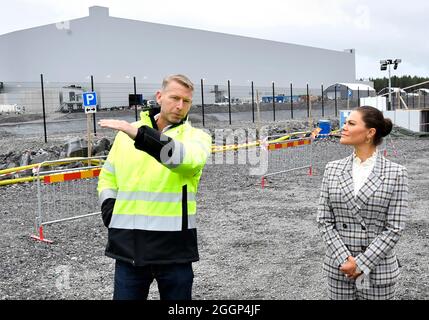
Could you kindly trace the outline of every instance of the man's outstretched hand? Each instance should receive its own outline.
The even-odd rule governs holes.
[[[98,121],[98,124],[103,128],[109,128],[121,131],[127,134],[130,138],[135,139],[136,136],[139,129],[135,127],[131,125],[131,124],[124,120],[106,119],[102,119]]]

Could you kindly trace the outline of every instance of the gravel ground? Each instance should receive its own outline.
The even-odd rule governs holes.
[[[320,164],[310,177],[305,170],[297,170],[269,179],[266,188],[261,190],[260,177],[249,175],[249,166],[241,164],[208,164],[204,170],[197,199],[198,203],[198,222],[200,261],[194,264],[195,277],[193,295],[197,299],[327,299],[325,280],[321,272],[324,247],[315,221],[322,171]],[[47,226],[45,230],[47,237],[56,241],[50,245],[32,241],[29,236],[34,232],[34,219],[37,202],[36,190],[31,183],[0,187],[0,245],[2,258],[0,262],[0,299],[111,299],[113,290],[113,276],[114,260],[103,256],[107,232],[98,216]],[[394,137],[392,142],[398,154],[391,154],[392,159],[406,165],[409,171],[410,201],[410,215],[407,227],[397,247],[398,256],[402,265],[402,275],[397,287],[397,299],[429,299],[429,138]],[[0,150],[6,153],[12,150],[38,149],[45,146],[41,137],[17,137],[9,135],[0,138]],[[49,145],[62,143],[71,136],[50,136]],[[248,123],[240,123],[230,126],[219,122],[216,127],[241,128],[255,126]],[[150,290],[150,299],[159,299],[155,281]],[[100,130],[99,137],[113,137],[112,132]],[[329,153],[321,152],[317,160],[322,164]],[[277,122],[276,126],[287,126],[292,124]]]

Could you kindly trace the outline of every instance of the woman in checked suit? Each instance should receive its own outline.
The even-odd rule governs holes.
[[[380,111],[374,107],[363,106],[352,111],[343,128],[340,143],[354,147],[353,154],[343,159],[328,163],[325,169],[317,214],[317,222],[327,249],[323,266],[324,271],[327,276],[329,299],[393,299],[396,282],[399,276],[399,266],[395,251],[395,246],[405,225],[408,209],[408,177],[406,168],[384,158],[376,148],[391,131],[392,123],[389,119],[385,119]]]

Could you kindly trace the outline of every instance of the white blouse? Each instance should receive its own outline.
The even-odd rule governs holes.
[[[352,171],[354,186],[354,195],[356,196],[363,185],[367,179],[374,167],[376,160],[377,155],[377,151],[375,151],[372,156],[367,159],[363,162],[361,161],[359,157],[358,158],[354,152],[353,155],[353,167]]]
[[[352,168],[354,187],[354,193],[355,197],[367,179],[373,169],[375,165],[377,155],[377,151],[375,151],[372,156],[367,159],[363,162],[357,157],[355,153],[353,153],[353,170]],[[358,290],[366,289],[370,289],[370,281],[369,274],[362,273],[356,280],[356,286]]]

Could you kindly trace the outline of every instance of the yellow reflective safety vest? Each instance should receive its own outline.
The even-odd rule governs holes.
[[[196,216],[196,196],[200,178],[211,148],[211,136],[199,129],[194,128],[186,121],[172,126],[161,134],[157,131],[154,115],[157,111],[140,112],[141,120],[132,124],[140,129],[135,141],[122,132],[117,134],[106,161],[100,173],[98,185],[98,191],[103,214],[108,214],[108,242],[106,248],[106,255],[116,259],[120,259],[136,265],[191,262],[199,260],[197,243]],[[108,210],[107,206],[114,206]]]

